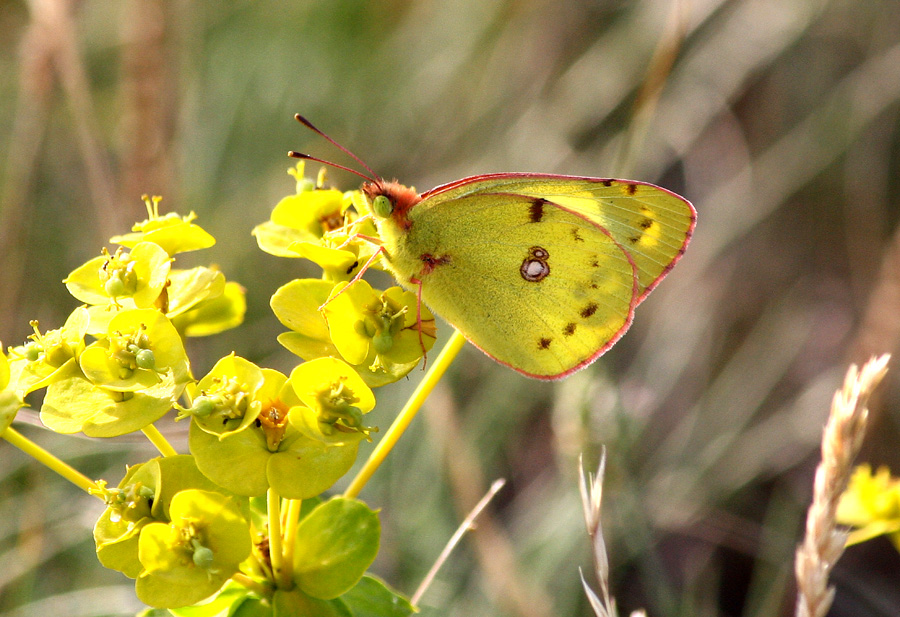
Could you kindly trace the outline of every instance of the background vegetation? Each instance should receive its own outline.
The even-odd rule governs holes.
[[[527,381],[470,348],[363,497],[381,510],[386,533],[376,570],[401,590],[412,591],[466,512],[496,476],[510,480],[488,516],[451,559],[424,600],[424,615],[546,617],[590,614],[577,574],[591,564],[576,487],[578,453],[594,466],[602,443],[610,452],[603,507],[613,589],[623,610],[645,606],[652,616],[771,616],[793,612],[792,563],[810,493],[822,425],[847,363],[899,347],[900,237],[896,235],[900,191],[900,4],[895,0],[566,0],[500,0],[276,2],[161,0],[1,0],[0,5],[0,339],[7,345],[23,341],[36,317],[44,328],[58,327],[75,304],[59,280],[144,214],[141,193],[163,194],[165,208],[199,213],[199,222],[219,239],[213,256],[229,278],[246,285],[250,312],[241,330],[190,344],[197,376],[232,349],[254,362],[286,370],[295,360],[274,341],[281,328],[268,309],[268,297],[282,283],[316,269],[259,252],[248,232],[293,185],[284,153],[292,148],[346,163],[343,156],[291,119],[300,111],[382,173],[423,189],[467,175],[498,171],[534,171],[635,178],[659,183],[689,197],[700,211],[697,232],[684,261],[639,310],[633,331],[593,367],[557,385]],[[97,565],[89,532],[101,507],[6,445],[0,449],[0,616],[120,615],[137,609],[130,581]],[[832,616],[897,615],[900,610],[900,557],[885,540],[849,549],[833,576],[839,592]],[[93,476],[119,481],[126,461],[150,454],[144,446],[127,442],[65,439],[25,426],[27,433]],[[892,370],[872,407],[874,425],[864,448],[865,460],[899,469],[900,371]],[[418,377],[381,394],[377,423],[385,427]],[[359,179],[333,170],[329,180],[350,189]]]

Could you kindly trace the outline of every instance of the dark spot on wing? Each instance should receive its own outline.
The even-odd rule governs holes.
[[[603,186],[608,187],[612,186],[614,181],[606,179],[608,180],[602,180],[601,183]]]
[[[353,262],[353,264],[346,270],[346,274],[348,274],[348,275],[359,265],[359,261],[357,260]]]
[[[563,332],[565,336],[570,336],[574,334],[576,329],[576,325],[573,321],[573,323],[568,323],[564,329]]]
[[[635,193],[637,189],[637,185],[630,183],[625,185],[625,190],[626,194],[630,196],[635,194]]]
[[[598,304],[594,302],[590,302],[585,308],[581,310],[580,315],[584,318],[588,318],[595,314],[598,308],[599,308]]]
[[[550,267],[548,262],[549,256],[549,252],[545,249],[538,246],[534,246],[529,249],[529,253],[523,261],[520,267],[520,273],[523,279],[529,282],[540,282],[550,274]]]
[[[646,230],[653,226],[653,222],[651,219],[647,218],[645,219],[644,219],[639,223],[639,227],[644,230]]]
[[[550,202],[542,198],[536,198],[532,201],[529,211],[530,221],[534,223],[541,222],[544,213],[543,210],[545,204]]]
[[[543,338],[539,339],[538,345],[540,349],[544,350],[549,349],[552,339],[543,337],[545,338]]]
[[[576,227],[571,230],[572,236],[574,241],[579,242],[584,242],[584,238],[580,235],[579,231]]]

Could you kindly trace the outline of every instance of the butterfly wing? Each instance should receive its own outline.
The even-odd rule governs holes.
[[[476,192],[429,207],[423,201],[408,214],[412,225],[401,239],[403,246],[386,246],[388,253],[413,259],[392,259],[399,279],[410,286],[420,280],[423,299],[428,306],[462,332],[471,342],[498,361],[534,378],[557,379],[593,361],[616,341],[630,325],[639,293],[635,264],[627,252],[609,232],[582,215],[542,199],[517,194]]]
[[[686,249],[696,222],[696,212],[688,201],[665,189],[646,183],[623,180],[541,174],[503,173],[471,177],[437,187],[423,194],[424,200],[415,209],[446,207],[470,196],[487,193],[507,193],[543,199],[584,217],[607,231],[629,254],[636,267],[639,291],[637,301],[641,302],[675,264]]]

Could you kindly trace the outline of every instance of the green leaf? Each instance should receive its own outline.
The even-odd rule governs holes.
[[[330,446],[302,435],[290,425],[276,452],[269,451],[263,430],[253,425],[244,430],[221,439],[200,428],[196,423],[192,423],[189,434],[190,448],[202,473],[215,483],[236,494],[251,497],[264,495],[270,486],[276,489],[283,497],[291,499],[305,499],[318,495],[329,488],[352,467],[358,453],[358,443]]]
[[[417,612],[416,608],[410,603],[408,599],[389,587],[384,581],[371,575],[364,575],[360,582],[341,597],[355,617],[406,617]]]
[[[129,393],[120,393],[95,386],[83,377],[77,376],[62,380],[51,384],[46,394],[40,415],[42,423],[48,428],[59,433],[73,433],[81,431],[92,437],[113,437],[139,430],[159,419],[171,408],[173,402],[184,387],[175,383],[173,373],[169,372],[158,384],[141,392]]]
[[[182,491],[189,489],[197,489],[205,491],[213,491],[226,494],[223,489],[204,476],[198,468],[195,459],[192,455],[175,455],[177,456],[157,457],[147,463],[154,463],[158,468],[158,486],[152,509],[154,517],[166,521],[170,520],[169,508],[173,497]],[[243,500],[239,500],[243,515],[248,515],[249,507]]]
[[[349,471],[356,459],[358,451],[358,441],[341,445],[327,445],[302,435],[297,435],[285,451],[274,454],[268,462],[267,473],[269,484],[283,497],[293,499],[306,499],[320,494],[331,487],[339,479]]]
[[[294,579],[300,589],[310,596],[322,599],[333,599],[347,592],[360,580],[378,552],[380,533],[380,524],[376,513],[359,500],[336,497],[318,507],[298,524],[294,560]]]
[[[232,605],[232,609],[227,617],[272,617],[274,614],[274,609],[270,603],[266,602],[259,598],[253,597],[246,597],[242,602]]]
[[[305,594],[300,590],[294,590],[289,592],[283,591],[276,591],[273,598],[274,617],[355,617],[341,600],[324,600],[315,598]]]
[[[171,617],[171,613],[167,609],[153,608],[147,608],[137,613],[135,617]]]
[[[265,437],[252,427],[222,439],[205,431],[192,421],[189,433],[189,446],[202,473],[215,483],[236,494],[250,497],[264,495],[269,486],[266,474],[268,460],[271,454],[266,447]]]

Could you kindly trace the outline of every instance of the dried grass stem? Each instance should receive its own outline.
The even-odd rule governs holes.
[[[889,354],[871,358],[859,371],[855,365],[850,366],[842,388],[835,393],[829,418],[824,430],[821,449],[822,459],[815,473],[813,500],[808,512],[805,537],[797,550],[795,568],[798,590],[796,617],[825,617],[834,596],[834,588],[828,586],[828,575],[845,548],[846,532],[837,528],[835,517],[839,499],[846,487],[852,472],[852,465],[864,437],[868,414],[866,404],[871,393],[886,373]]]

